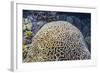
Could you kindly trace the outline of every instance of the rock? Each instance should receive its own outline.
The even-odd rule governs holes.
[[[89,36],[85,37],[85,41],[87,44],[89,50],[91,53],[91,38],[92,37]]]
[[[67,16],[67,21],[71,23],[73,23],[73,16]]]

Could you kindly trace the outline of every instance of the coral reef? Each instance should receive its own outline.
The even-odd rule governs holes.
[[[82,33],[84,37],[84,38],[88,38],[88,36],[91,40],[91,14],[89,13],[83,13],[69,12],[62,12],[56,11],[58,12],[54,11],[45,11],[31,10],[23,10],[23,23],[24,21],[23,25],[24,23],[23,29],[23,33],[24,35],[24,31],[30,30],[29,31],[31,30],[33,38],[35,35],[42,27],[43,26],[47,23],[49,22],[56,21],[66,21],[72,24],[78,28]],[[91,52],[91,41],[89,40],[87,41],[86,42],[87,46],[90,52]],[[26,42],[27,40],[27,43],[31,41],[31,39],[29,40],[25,39]]]
[[[22,22],[23,34],[23,49],[22,47],[23,62],[31,62],[48,61],[52,61],[73,60],[81,60],[90,59],[91,57],[91,14],[89,13],[83,13],[71,12],[47,11],[29,10],[23,10],[23,18]],[[77,54],[76,52],[77,50]]]
[[[71,60],[82,60],[89,59],[91,58],[90,53],[86,44],[84,40],[84,38],[82,34],[79,29],[70,23],[66,21],[53,21],[55,22],[51,22],[46,24],[36,33],[32,39],[32,43],[28,45],[23,45],[23,56],[24,62],[38,62],[43,61],[41,62],[46,61],[56,61]],[[30,36],[31,32],[30,34],[29,32],[27,36]],[[69,18],[67,19],[71,20],[73,19]]]

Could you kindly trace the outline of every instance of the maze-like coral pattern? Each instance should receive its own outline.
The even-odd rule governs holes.
[[[82,34],[76,27],[69,23],[64,21],[53,21],[55,22],[51,22],[44,25],[37,33],[33,38],[32,41],[31,48],[27,50],[27,55],[24,61],[27,62],[33,62],[48,61],[56,61],[71,60],[77,60],[90,59],[90,52],[89,52],[87,47],[84,41],[83,35]]]

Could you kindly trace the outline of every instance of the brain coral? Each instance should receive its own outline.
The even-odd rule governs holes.
[[[89,52],[87,47],[84,41],[83,35],[82,34],[79,29],[78,29],[73,25],[68,22],[64,21],[53,21],[55,22],[51,22],[44,25],[37,33],[33,38],[32,41],[32,48],[28,50],[26,61],[27,62],[32,62],[47,61],[55,61],[70,60],[79,60],[90,59],[90,52]]]

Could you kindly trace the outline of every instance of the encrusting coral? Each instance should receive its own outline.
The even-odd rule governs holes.
[[[75,26],[68,22],[64,21],[55,21],[48,23],[43,26],[36,34],[33,38],[32,41],[31,48],[27,49],[27,54],[24,56],[26,56],[24,60],[26,62],[38,62],[43,61],[41,62],[48,61],[56,61],[71,60],[82,60],[89,59],[91,58],[90,53],[88,50],[87,45],[85,44],[83,36],[79,29],[78,30]]]

